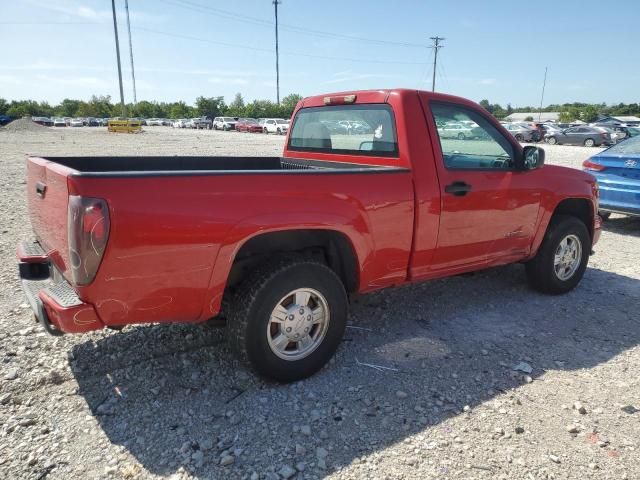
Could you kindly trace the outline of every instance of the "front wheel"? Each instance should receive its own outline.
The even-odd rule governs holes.
[[[516,133],[515,138],[518,142],[522,142],[523,140],[523,136],[521,134],[517,134]]]
[[[547,143],[551,145],[555,145],[557,144],[557,140],[555,136],[554,138],[553,136],[548,138]]]
[[[590,235],[585,224],[576,217],[564,215],[557,215],[552,218],[542,243],[535,257],[526,264],[526,271],[529,282],[533,288],[545,293],[556,294],[565,293],[575,288],[582,278],[587,267],[591,244]]]
[[[333,356],[342,338],[346,325],[348,305],[345,289],[339,277],[324,264],[296,257],[283,257],[266,264],[254,271],[241,285],[233,296],[228,324],[228,335],[231,346],[237,355],[261,375],[283,382],[297,381],[310,376],[322,368]]]
[[[595,145],[595,141],[593,139],[589,138],[584,141],[584,146],[587,147],[593,147]]]
[[[459,133],[457,136],[458,139],[461,140],[465,140],[466,137],[465,137],[464,133]]]

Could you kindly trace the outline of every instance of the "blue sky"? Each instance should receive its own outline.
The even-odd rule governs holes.
[[[544,104],[576,101],[618,103],[640,101],[640,3],[636,0],[619,0],[612,4],[598,0],[569,0],[552,2],[478,1],[284,0],[279,8],[281,96],[294,92],[304,95],[356,89],[399,87],[430,89],[433,57],[429,37],[437,35],[446,37],[436,72],[437,91],[513,106],[539,105],[545,66],[549,68]],[[247,99],[275,99],[274,11],[270,0],[129,0],[138,95],[138,100],[184,100],[191,104],[197,96],[224,96],[229,102],[238,91]],[[3,40],[0,50],[0,97],[11,99],[31,98],[55,103],[66,97],[87,99],[91,94],[106,94],[119,98],[110,0],[4,0],[0,2],[0,25]],[[125,101],[133,100],[123,0],[116,0],[124,75]]]

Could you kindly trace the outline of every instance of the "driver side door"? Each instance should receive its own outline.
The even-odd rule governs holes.
[[[430,125],[445,121],[473,121],[482,131],[479,139],[445,138],[437,133],[437,129],[431,128],[436,160],[441,192],[441,214],[437,245],[430,271],[439,271],[471,270],[475,267],[510,262],[524,257],[529,253],[539,209],[540,192],[531,188],[528,172],[515,169],[516,147],[485,115],[471,108],[459,104],[431,101],[425,111],[432,116]]]

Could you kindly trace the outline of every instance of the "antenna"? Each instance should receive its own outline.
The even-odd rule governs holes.
[[[538,122],[542,121],[541,120],[542,109],[546,83],[547,73],[547,71],[548,67],[545,67],[545,71],[543,84],[542,91],[540,106],[539,111],[539,117]]]

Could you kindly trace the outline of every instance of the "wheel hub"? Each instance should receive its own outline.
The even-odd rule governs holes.
[[[312,326],[312,322],[313,318],[311,309],[307,306],[293,304],[287,308],[287,316],[283,326],[282,332],[290,341],[297,341],[309,334]]]

